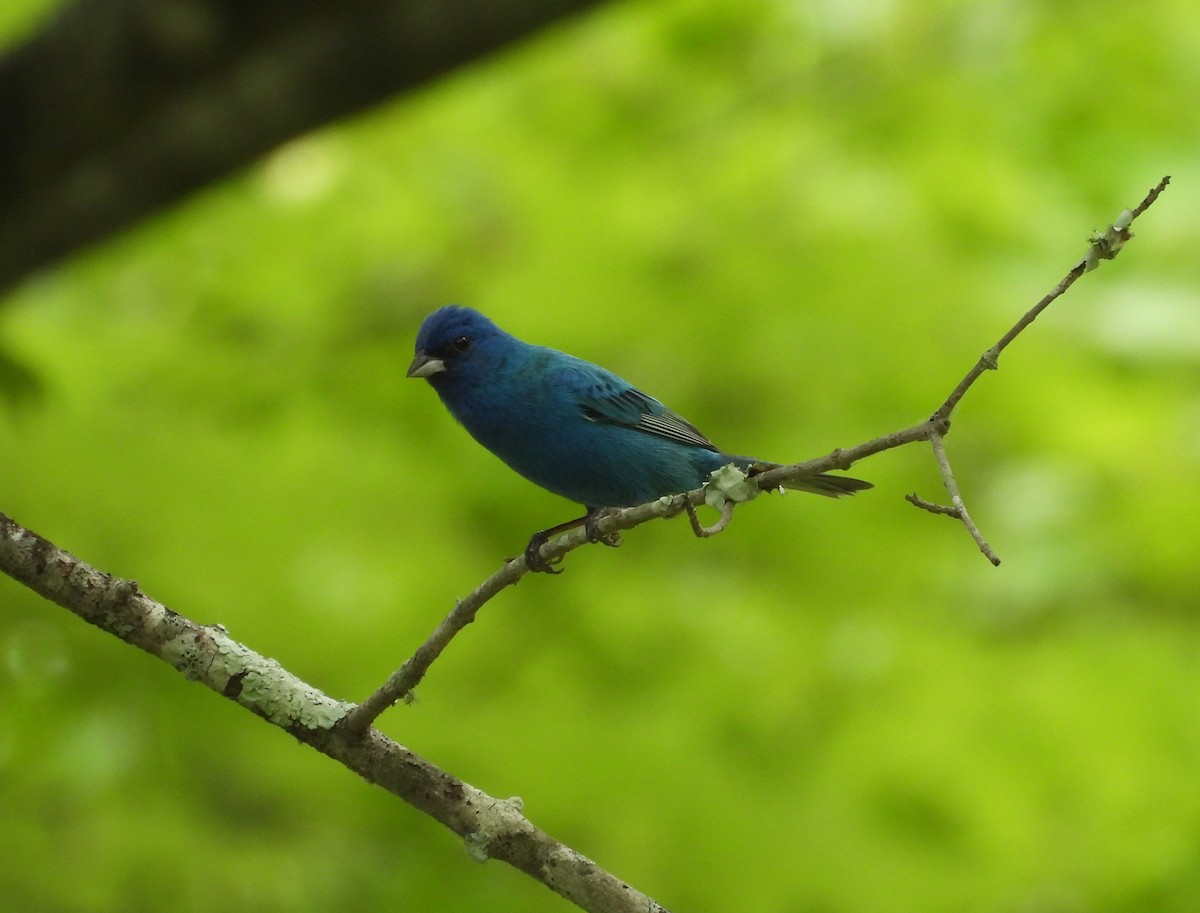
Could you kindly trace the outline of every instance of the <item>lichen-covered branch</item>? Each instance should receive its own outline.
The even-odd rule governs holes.
[[[594,913],[667,913],[665,908],[599,867],[596,863],[534,826],[524,815],[520,799],[497,799],[448,773],[374,729],[352,730],[343,723],[351,706],[330,697],[286,671],[278,663],[233,640],[223,628],[195,623],[143,593],[135,582],[107,575],[0,513],[0,571],[104,631],[167,662],[187,678],[200,683],[282,729],[443,824],[461,838],[474,859],[499,859],[525,872],[586,911]]]
[[[443,771],[370,727],[377,715],[410,693],[444,649],[490,599],[529,572],[523,557],[511,560],[452,609],[425,643],[369,698],[356,707],[333,699],[290,674],[275,662],[234,641],[221,627],[197,624],[145,595],[133,581],[116,578],[92,567],[0,513],[0,571],[103,630],[166,661],[183,674],[235,702],[396,795],[459,835],[475,858],[498,858],[533,876],[581,908],[596,913],[665,913],[664,908],[543,832],[524,817],[519,799],[496,799]],[[1170,179],[1164,178],[1137,208],[1125,211],[1109,229],[1093,238],[1089,252],[1046,297],[1026,313],[977,363],[928,420],[822,457],[745,478],[721,481],[721,498],[714,501],[703,488],[635,507],[607,512],[590,531],[579,527],[544,544],[540,557],[550,563],[588,542],[687,510],[698,534],[713,535],[728,524],[734,503],[748,498],[744,485],[770,491],[786,481],[829,470],[846,469],[871,455],[918,441],[930,442],[952,504],[948,508],[910,494],[913,505],[959,519],[994,565],[1000,562],[967,512],[943,444],[956,405],[985,371],[997,368],[999,355],[1047,306],[1097,263],[1115,256],[1132,236],[1128,227],[1160,194]],[[723,510],[723,519],[713,527],[701,527],[693,508],[707,500]]]

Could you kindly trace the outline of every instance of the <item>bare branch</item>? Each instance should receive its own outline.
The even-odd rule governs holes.
[[[724,530],[731,521],[734,508],[737,502],[730,500],[726,500],[721,511],[721,515],[717,521],[710,526],[704,526],[701,522],[695,508],[689,501],[686,505],[686,509],[694,534],[700,538],[708,538],[718,534]]]
[[[983,355],[934,414],[934,418],[947,423],[952,412],[967,391],[986,370],[997,370],[1000,354],[1052,303],[1063,294],[1086,272],[1093,268],[1098,258],[1112,259],[1120,249],[1107,235],[1092,237],[1088,253],[1064,277],[1053,289],[1028,311]],[[1124,224],[1115,225],[1108,231],[1124,238],[1120,244],[1132,237],[1127,227],[1154,202],[1170,182],[1170,176],[1164,176],[1135,209],[1121,214],[1117,221]]]
[[[432,635],[378,691],[357,707],[335,700],[289,674],[275,662],[232,640],[220,626],[200,626],[146,596],[133,581],[118,579],[96,570],[0,513],[0,569],[29,588],[111,634],[170,663],[190,679],[199,681],[401,798],[461,836],[474,857],[500,859],[530,875],[585,910],[601,913],[665,913],[664,908],[538,829],[523,816],[519,799],[495,799],[445,772],[370,727],[380,712],[409,694],[443,650],[489,600],[529,572],[523,557],[509,561],[445,616]],[[1085,272],[1117,254],[1132,236],[1128,227],[1160,194],[1170,179],[1164,178],[1137,208],[1125,211],[1109,229],[1093,238],[1088,253],[1047,296],[1025,314],[972,368],[933,415],[923,422],[813,460],[777,468],[749,477],[760,490],[770,491],[787,481],[830,470],[846,469],[869,456],[921,440],[930,442],[952,505],[946,508],[910,494],[906,499],[921,509],[958,518],[993,564],[1000,562],[968,513],[943,444],[954,408],[984,371],[995,369],[1002,351]],[[728,525],[734,501],[725,501],[718,524],[705,528],[693,511],[705,498],[705,488],[601,515],[589,529],[575,528],[543,545],[541,557],[552,562],[589,541],[602,540],[656,518],[670,517],[686,510],[698,535],[711,535]]]
[[[918,508],[934,514],[958,518],[958,514],[955,508],[931,502],[921,497],[914,492],[903,496],[906,501]]]
[[[454,637],[475,618],[477,611],[501,590],[518,582],[529,570],[523,556],[508,561],[496,572],[456,605],[412,656],[390,676],[382,686],[348,714],[346,725],[350,731],[364,731],[384,711],[394,704],[409,697],[428,669]],[[703,488],[631,508],[606,513],[594,523],[595,533],[602,538],[636,526],[654,518],[674,516],[689,506],[703,502]],[[546,543],[541,550],[542,559],[550,564],[589,541],[587,531],[582,525]]]
[[[118,579],[92,567],[0,513],[0,571],[95,626],[171,664],[187,678],[200,683],[278,727],[443,824],[462,838],[470,855],[479,860],[498,859],[521,870],[586,911],[597,913],[667,913],[664,907],[608,873],[591,860],[535,827],[524,815],[520,799],[497,799],[444,771],[374,729],[355,731],[343,724],[351,705],[331,698],[287,672],[278,663],[231,639],[222,627],[199,625],[142,593],[135,581]]]
[[[970,517],[960,492],[946,452],[943,433],[933,432],[929,439],[940,471],[943,483],[951,497],[951,506],[950,514],[962,522],[983,553],[994,566],[998,566],[1001,562]]]
[[[510,561],[457,604],[441,622],[430,636],[404,664],[397,669],[379,689],[349,713],[346,723],[348,731],[364,732],[380,714],[399,700],[408,698],[427,670],[459,631],[473,621],[477,611],[501,590],[518,582],[527,571],[522,557]]]
[[[832,470],[844,470],[867,457],[919,441],[931,443],[943,482],[951,498],[951,506],[940,506],[911,493],[905,499],[923,510],[958,518],[988,560],[996,567],[1001,561],[971,517],[965,505],[943,444],[954,409],[984,372],[997,369],[999,356],[1045,309],[1100,260],[1112,259],[1132,236],[1128,229],[1133,221],[1150,207],[1170,182],[1169,176],[1163,178],[1133,210],[1125,210],[1105,233],[1092,237],[1088,253],[1048,294],[1035,304],[984,354],[926,421],[848,448],[835,450],[825,456],[759,473],[751,478],[762,491],[773,491],[785,482]],[[522,559],[514,559],[458,604],[423,645],[379,689],[349,714],[348,727],[365,730],[383,710],[409,695],[437,656],[490,598],[528,572]],[[723,530],[731,518],[724,516],[711,529],[702,526],[693,508],[704,501],[704,488],[637,506],[610,512],[595,523],[595,531],[603,535],[632,528],[651,519],[671,517],[686,509],[697,536],[712,535]],[[589,541],[583,530],[574,530],[543,545],[542,556],[548,561],[556,560]]]
[[[1144,213],[1158,198],[1170,183],[1171,177],[1168,175],[1162,178],[1159,182],[1135,208],[1131,212],[1125,227],[1132,223],[1132,221]]]

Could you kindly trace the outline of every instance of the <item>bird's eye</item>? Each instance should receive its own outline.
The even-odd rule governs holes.
[[[464,335],[455,338],[451,344],[454,350],[461,353],[470,347],[470,339]]]

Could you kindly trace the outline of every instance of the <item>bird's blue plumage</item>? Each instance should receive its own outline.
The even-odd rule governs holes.
[[[409,376],[427,378],[451,413],[478,442],[531,482],[592,509],[630,506],[702,486],[713,471],[731,462],[745,469],[761,464],[754,459],[723,453],[690,423],[610,371],[570,355],[519,340],[470,307],[447,306],[430,314],[420,328]],[[796,486],[827,495],[847,494],[870,485],[846,477],[818,475]]]

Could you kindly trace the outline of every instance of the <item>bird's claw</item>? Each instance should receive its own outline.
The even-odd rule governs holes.
[[[555,569],[552,564],[541,556],[541,549],[548,539],[545,531],[533,534],[524,552],[525,565],[531,572],[552,574],[556,575],[562,573],[562,569]]]
[[[599,530],[598,523],[608,513],[604,509],[589,511],[584,517],[537,532],[530,539],[523,555],[527,569],[533,572],[556,574],[562,573],[562,569],[555,569],[552,565],[561,561],[561,557],[547,561],[541,554],[541,548],[555,535],[578,527],[582,523],[587,541],[600,543],[610,547],[617,547],[622,543],[619,532],[604,533]]]
[[[601,533],[598,527],[598,523],[606,514],[601,511],[596,511],[588,514],[584,521],[584,530],[588,543],[600,543],[609,547],[619,547],[622,542],[619,531],[614,531],[610,533]]]

